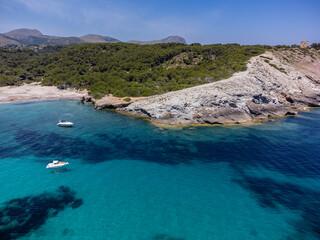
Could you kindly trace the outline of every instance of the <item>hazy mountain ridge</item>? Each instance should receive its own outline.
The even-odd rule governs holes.
[[[80,39],[86,42],[93,43],[110,42],[121,42],[121,41],[115,38],[110,37],[108,36],[104,36],[93,34],[86,34],[88,35],[81,36]]]
[[[39,45],[43,44],[48,45],[62,45],[74,43],[78,44],[82,43],[86,42],[77,37],[61,37],[57,36],[43,35],[39,30],[35,29],[17,29],[12,31],[5,33],[2,34],[2,41],[0,42],[0,46],[6,46],[9,44],[15,44],[11,41],[15,41],[20,44],[29,45]]]
[[[176,36],[170,36],[166,38],[159,40],[144,41],[132,40],[128,41],[128,43],[133,43],[145,45],[143,44],[149,44],[166,43],[174,42],[177,43],[181,43],[186,44],[186,43],[185,39],[179,36],[175,35]]]
[[[64,37],[47,35],[43,35],[39,30],[35,29],[15,29],[17,30],[10,31],[6,33],[0,34],[0,47],[16,46],[23,45],[65,45],[69,44],[92,43],[98,43],[109,42],[109,43],[122,42],[117,39],[112,37],[93,34],[89,34],[79,37]],[[185,39],[179,36],[170,36],[161,40],[145,41],[137,41],[135,40],[129,41],[130,43],[143,44],[169,43],[172,42],[182,43],[186,44]]]

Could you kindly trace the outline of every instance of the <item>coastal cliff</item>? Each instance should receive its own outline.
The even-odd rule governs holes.
[[[148,117],[156,123],[171,124],[234,124],[254,121],[274,117],[292,115],[296,115],[297,111],[306,109],[308,107],[318,107],[320,102],[320,59],[319,52],[307,49],[290,49],[288,50],[274,51],[269,51],[259,56],[253,57],[249,60],[246,71],[237,73],[228,79],[212,83],[189,88],[177,91],[171,92],[132,103],[125,107],[119,107],[118,110],[123,110],[131,114]]]

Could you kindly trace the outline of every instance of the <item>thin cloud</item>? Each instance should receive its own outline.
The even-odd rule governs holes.
[[[123,9],[118,9],[113,6],[107,6],[101,9],[90,7],[83,6],[80,11],[81,11],[81,16],[79,16],[83,19],[83,23],[87,25],[98,24],[106,24],[111,26],[112,23],[115,26],[119,25],[124,24],[127,22],[130,17],[127,10]]]
[[[14,0],[18,3],[22,4],[30,10],[38,14],[52,14],[57,16],[61,18],[64,18],[69,17],[69,13],[67,16],[65,13],[63,10],[64,10],[65,6],[62,1],[48,0],[44,1],[38,0]]]

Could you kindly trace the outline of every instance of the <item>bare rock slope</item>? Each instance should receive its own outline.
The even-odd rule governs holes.
[[[167,124],[201,124],[205,123],[214,124],[230,124],[248,122],[271,117],[290,115],[295,115],[297,110],[301,110],[307,107],[315,107],[319,106],[320,100],[320,58],[318,53],[308,50],[308,53],[298,49],[291,49],[291,50],[267,52],[259,56],[251,58],[248,64],[246,71],[234,74],[231,78],[217,82],[172,92],[135,102],[126,107],[120,109],[136,115],[146,116],[151,118],[155,122]]]

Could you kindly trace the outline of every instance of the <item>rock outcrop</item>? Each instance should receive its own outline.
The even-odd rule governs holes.
[[[95,100],[96,101],[94,97],[87,94],[79,98],[79,101],[84,104],[85,103],[89,103],[87,102],[95,104]]]
[[[96,100],[94,104],[96,110],[97,108],[98,110],[107,108],[108,109],[116,109],[126,107],[131,103],[129,102],[127,102],[120,98],[115,97],[111,96],[106,96],[98,100]]]
[[[132,103],[138,101],[149,98],[150,97],[133,97],[129,98],[125,97],[119,98],[121,97],[115,97],[110,94],[105,96],[100,99],[96,99],[92,96],[90,96],[87,91],[86,94],[79,99],[81,103],[85,103],[89,102],[94,104],[94,108],[98,110],[105,109],[120,109],[126,107]]]
[[[217,82],[172,92],[135,102],[126,107],[117,108],[133,114],[150,117],[155,122],[167,124],[230,124],[241,123],[281,116],[294,115],[300,110],[310,107],[315,107],[319,106],[320,100],[320,58],[317,52],[310,52],[306,55],[303,51],[296,49],[292,50],[267,52],[259,56],[251,58],[248,63],[246,71],[234,74],[231,78]],[[312,64],[313,68],[308,68],[309,65]],[[318,67],[318,71],[313,69]]]

